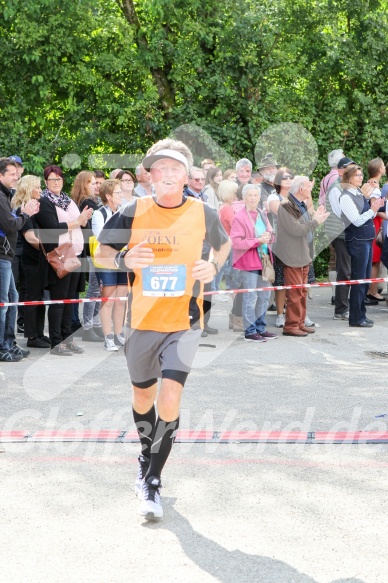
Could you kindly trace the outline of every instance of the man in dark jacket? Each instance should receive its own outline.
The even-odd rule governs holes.
[[[12,189],[16,188],[19,177],[16,163],[7,158],[0,158],[0,303],[17,302],[18,297],[12,272],[12,264],[15,254],[18,231],[23,227],[27,220],[39,210],[39,201],[32,200],[22,206],[20,217],[12,211],[10,202],[12,195]],[[18,347],[15,340],[15,325],[17,310],[16,306],[10,307],[0,307],[0,361],[7,362],[13,362],[21,360],[24,356],[28,356],[29,352]]]

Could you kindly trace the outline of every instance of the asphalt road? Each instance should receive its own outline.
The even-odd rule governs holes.
[[[300,583],[384,583],[388,580],[387,539],[387,445],[250,444],[175,444],[163,476],[164,522],[148,525],[137,515],[138,502],[133,493],[138,447],[131,443],[1,443],[0,464],[2,474],[0,526],[0,582],[97,582],[160,581]],[[211,321],[221,333],[205,339],[199,351],[184,394],[180,429],[315,431],[387,430],[388,410],[385,383],[388,361],[388,311],[385,304],[367,311],[376,323],[372,329],[357,329],[332,319],[333,309],[329,304],[330,290],[314,290],[307,312],[320,326],[314,335],[299,339],[284,337],[255,346],[227,329],[228,304],[215,304]],[[105,429],[132,430],[130,384],[123,354],[107,354],[99,344],[84,343],[85,355],[58,358],[37,349],[23,362],[2,365],[0,431],[14,431]],[[267,314],[268,329],[274,331],[274,314]]]

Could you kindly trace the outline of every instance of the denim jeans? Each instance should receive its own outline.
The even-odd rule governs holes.
[[[243,293],[242,309],[243,323],[246,335],[264,332],[266,328],[265,315],[268,307],[271,291],[262,291],[260,292],[255,291]],[[267,287],[268,283],[264,281],[258,271],[250,271],[234,270],[233,276],[240,281],[239,287],[244,289],[249,288]]]
[[[17,306],[13,306],[11,307],[0,307],[0,351],[7,351],[12,347],[15,342],[15,328],[17,312]],[[18,294],[16,289],[12,271],[12,262],[7,260],[0,259],[0,302],[18,302]]]
[[[91,302],[83,304],[83,326],[86,331],[94,327],[101,327],[101,323],[99,314],[100,308],[100,302]],[[91,258],[88,256],[89,270],[89,283],[86,298],[99,298],[101,294],[100,291],[100,285],[96,275],[95,267]]]
[[[370,278],[372,262],[372,240],[360,240],[354,239],[346,242],[346,247],[351,259],[351,279],[365,279]],[[358,324],[364,321],[366,317],[365,298],[370,284],[359,284],[350,286],[349,307],[349,324]]]
[[[226,289],[230,289],[231,281],[232,258],[232,250],[229,255],[224,264],[217,275],[215,276],[214,281],[214,291],[218,291],[223,276],[225,276]]]

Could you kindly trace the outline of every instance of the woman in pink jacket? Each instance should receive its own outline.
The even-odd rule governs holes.
[[[234,217],[230,235],[232,242],[234,275],[236,279],[237,287],[250,289],[269,286],[262,278],[262,266],[260,255],[265,253],[272,256],[270,245],[273,240],[272,228],[264,211],[258,209],[260,198],[260,190],[256,185],[248,184],[243,187],[242,196],[245,205]],[[266,331],[265,316],[270,297],[270,291],[253,291],[243,293],[243,321],[245,332],[245,341],[264,342],[268,340],[277,338],[276,334]]]

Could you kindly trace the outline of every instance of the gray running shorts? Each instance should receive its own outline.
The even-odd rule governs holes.
[[[128,368],[132,383],[141,388],[148,388],[152,383],[148,382],[165,376],[184,384],[187,375],[190,371],[200,340],[202,330],[190,330],[167,333],[129,329],[124,349]]]

